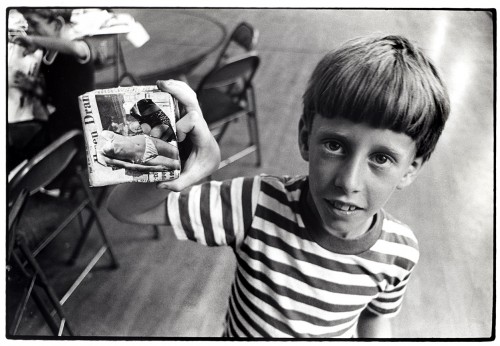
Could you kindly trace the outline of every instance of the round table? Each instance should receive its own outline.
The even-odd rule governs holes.
[[[144,26],[150,37],[149,41],[139,48],[134,47],[123,34],[119,36],[124,62],[126,67],[120,66],[122,72],[130,73],[137,84],[147,85],[154,84],[159,79],[175,78],[188,74],[208,56],[221,46],[226,37],[226,30],[224,26],[209,16],[203,14],[203,9],[173,9],[157,8],[155,9],[120,9],[113,12],[118,13],[128,13],[139,23]],[[113,72],[107,71],[97,71],[96,76],[96,86],[108,84],[113,81]]]

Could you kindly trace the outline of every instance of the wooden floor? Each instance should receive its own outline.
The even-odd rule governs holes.
[[[393,322],[394,336],[398,338],[486,338],[491,336],[494,287],[494,118],[493,107],[494,97],[493,22],[490,13],[478,11],[366,10],[211,9],[202,11],[223,23],[229,30],[244,19],[260,30],[258,49],[263,61],[255,80],[263,155],[262,167],[254,167],[254,157],[250,156],[216,173],[213,178],[220,179],[263,172],[271,174],[306,174],[307,166],[300,158],[297,145],[297,125],[301,112],[301,96],[313,67],[325,53],[347,39],[376,31],[406,35],[417,42],[431,56],[442,71],[451,96],[451,116],[435,153],[413,186],[393,197],[386,209],[412,227],[420,242],[421,259],[407,292],[403,309]],[[153,229],[118,223],[101,210],[121,266],[116,270],[96,270],[65,306],[79,335],[99,337],[215,337],[221,334],[227,299],[235,266],[233,255],[229,249],[207,248],[192,243],[176,241],[168,228],[164,228],[161,240],[153,239]],[[156,37],[164,30],[176,30],[179,36],[186,30],[193,30],[189,25],[173,27],[162,20],[162,9],[124,11],[130,13]],[[26,319],[21,332],[27,335],[48,335],[48,330],[38,323],[37,312],[33,311]],[[222,144],[225,152],[246,138],[245,122],[239,122]],[[199,68],[200,74],[210,66],[211,59]],[[66,277],[55,278],[61,288]]]

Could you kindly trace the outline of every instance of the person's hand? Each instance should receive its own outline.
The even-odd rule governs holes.
[[[18,70],[16,70],[13,75],[12,77],[12,81],[10,82],[10,86],[17,88],[24,91],[32,91],[34,88],[34,84],[35,84],[34,80],[23,72]]]
[[[143,135],[129,136],[123,136],[114,132],[105,130],[100,135],[98,139],[98,148],[101,152],[107,165],[111,165],[143,172],[161,171],[177,169],[181,169],[177,147],[160,139]],[[148,159],[147,140],[154,147],[158,155]],[[147,160],[145,161],[145,155]]]
[[[24,56],[34,53],[39,47],[38,46],[33,39],[33,37],[29,35],[17,35],[13,40],[13,42],[18,44],[24,47],[26,49],[23,53]]]
[[[203,117],[195,92],[184,82],[172,80],[166,81],[158,81],[157,85],[159,89],[170,93],[184,106],[186,113],[176,124],[177,133],[177,137],[180,147],[184,140],[188,137],[192,143],[192,149],[179,178],[171,181],[157,183],[158,188],[164,188],[176,191],[180,191],[208,176],[218,168],[220,161],[220,151],[217,143],[210,131],[206,122]]]

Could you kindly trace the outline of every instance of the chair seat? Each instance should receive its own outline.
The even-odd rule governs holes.
[[[247,110],[233,101],[232,97],[221,91],[216,89],[207,89],[198,95],[198,99],[203,110],[204,117],[210,127],[219,125],[223,123],[231,121],[245,114]]]
[[[80,200],[73,200],[56,198],[42,194],[36,194],[28,199],[23,217],[19,222],[17,230],[17,234],[22,237],[30,249],[34,249],[44,241],[61,223],[65,217],[81,204]]]

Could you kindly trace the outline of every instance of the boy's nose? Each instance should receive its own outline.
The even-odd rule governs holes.
[[[363,166],[360,161],[354,158],[349,160],[345,160],[343,165],[338,170],[334,181],[335,187],[342,189],[346,193],[351,193],[360,192],[363,178]]]

